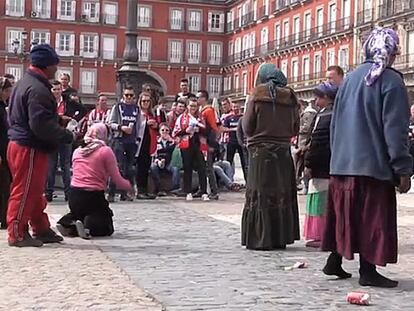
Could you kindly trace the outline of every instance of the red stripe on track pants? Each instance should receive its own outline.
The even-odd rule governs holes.
[[[44,193],[48,169],[48,154],[29,147],[22,146],[13,141],[8,144],[7,157],[12,177],[11,191],[8,206],[7,220],[8,228],[9,241],[23,240],[24,231],[27,230],[29,221],[34,234],[45,232],[50,228],[50,223],[47,215],[44,211],[47,204]]]

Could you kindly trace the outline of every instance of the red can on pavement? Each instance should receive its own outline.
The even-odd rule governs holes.
[[[370,296],[367,292],[361,291],[354,291],[347,294],[347,302],[351,304],[364,305],[369,305],[370,301]]]

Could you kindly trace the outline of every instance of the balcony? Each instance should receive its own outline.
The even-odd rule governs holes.
[[[393,67],[394,68],[404,73],[404,72],[409,71],[414,71],[414,54],[402,54],[404,55],[399,55],[397,56],[395,61]]]
[[[413,10],[414,8],[414,0],[399,0],[401,1],[395,0],[397,1],[393,1],[386,5],[382,5],[378,6],[378,18],[381,19],[385,19],[399,14],[406,13]]]
[[[144,17],[139,17],[137,23],[137,27],[140,28],[148,28],[152,27],[152,18],[148,16]]]
[[[298,45],[310,43],[312,41],[324,40],[331,37],[339,35],[342,33],[352,32],[352,19],[349,17],[330,22],[322,25],[299,32],[290,35],[255,47],[251,49],[246,49],[243,51],[229,55],[228,60],[229,64],[250,58],[264,56],[270,53],[285,50],[294,47]]]
[[[267,6],[264,6],[260,7],[258,16],[260,20],[261,19],[268,17],[270,13],[270,8]]]
[[[361,25],[372,22],[375,20],[374,9],[366,9],[368,10],[364,10],[357,13],[357,19],[356,23],[357,25]]]
[[[274,0],[273,3],[273,13],[275,14],[287,8],[286,0]]]
[[[209,65],[213,65],[217,66],[221,65],[223,60],[221,56],[217,57],[210,56],[208,59],[208,63]]]
[[[227,90],[226,89],[223,93],[224,96],[226,96],[239,97],[244,96],[244,92],[243,88],[234,88]]]
[[[244,27],[255,22],[254,17],[254,12],[250,12],[242,16],[242,20],[241,24],[243,28]]]
[[[301,76],[291,77],[289,82],[289,86],[294,87],[294,91],[299,91],[313,88],[321,83],[326,80],[326,72],[322,71],[324,72],[319,72],[302,75]]]

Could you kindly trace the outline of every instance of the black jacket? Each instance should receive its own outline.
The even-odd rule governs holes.
[[[315,124],[311,135],[309,148],[305,155],[305,167],[312,169],[312,178],[329,178],[330,164],[331,153],[330,146],[330,127],[332,115],[332,106],[328,106],[326,109],[322,110],[316,115]]]
[[[7,148],[8,142],[8,133],[7,135],[8,129],[7,115],[6,108],[6,104],[2,101],[0,99],[0,156],[2,160],[2,161],[6,161]]]
[[[70,117],[74,119],[79,122],[87,113],[87,110],[83,104],[72,100],[67,100],[65,103],[65,115]]]
[[[47,79],[39,74],[29,69],[22,79],[16,85],[10,99],[9,114],[10,127],[8,132],[10,140],[14,141],[23,146],[31,147],[46,152],[51,152],[55,150],[60,143],[71,143],[73,139],[73,134],[59,125],[59,118],[56,112],[57,105],[54,97],[51,92],[51,86]]]

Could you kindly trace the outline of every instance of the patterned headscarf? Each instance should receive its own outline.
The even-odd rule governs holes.
[[[274,102],[275,102],[276,96],[276,87],[285,87],[287,84],[287,79],[283,72],[274,65],[275,64],[270,63],[266,63],[261,66],[258,73],[258,82],[262,84],[268,84],[270,94]]]
[[[397,55],[399,50],[399,38],[396,32],[392,29],[388,28],[376,27],[372,32],[364,44],[364,49],[365,55],[367,60],[373,60],[374,62],[368,73],[365,77],[365,81],[368,86],[372,86],[375,82],[382,74],[386,68],[386,67],[391,65],[391,60],[392,56]]]
[[[85,145],[81,147],[80,152],[81,153],[83,157],[87,157],[95,151],[102,147],[106,145],[105,141],[107,140],[108,132],[106,125],[102,123],[94,123],[88,130],[84,138],[84,141]]]

